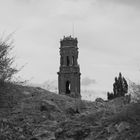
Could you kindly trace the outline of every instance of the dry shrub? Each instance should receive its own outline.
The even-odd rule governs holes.
[[[136,103],[140,102],[140,85],[135,83],[131,81],[129,81],[129,94],[131,94],[131,101]]]
[[[13,53],[11,53],[13,49],[14,45],[13,47],[13,40],[11,40],[12,34],[9,35],[4,39],[1,38],[0,41],[0,82],[2,86],[5,82],[9,81],[8,82],[12,79],[12,78],[14,74],[18,72],[18,71],[13,65],[13,64],[15,60],[13,56],[11,54]]]
[[[106,120],[109,122],[114,122],[118,123],[119,122],[124,121],[136,124],[139,124],[140,122],[140,103],[132,103],[134,104],[129,104],[124,107],[121,111],[113,115],[108,117]]]

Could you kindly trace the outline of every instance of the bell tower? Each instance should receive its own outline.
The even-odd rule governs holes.
[[[60,40],[60,66],[58,74],[58,84],[59,94],[62,94],[67,95],[71,97],[77,98],[81,98],[80,91],[80,74],[81,76],[80,69],[78,63],[78,48],[77,44],[78,44],[77,38],[74,38],[70,36],[66,37],[64,35],[64,38]]]

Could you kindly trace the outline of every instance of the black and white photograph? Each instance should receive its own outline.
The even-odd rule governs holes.
[[[140,140],[140,0],[0,0],[0,140]]]

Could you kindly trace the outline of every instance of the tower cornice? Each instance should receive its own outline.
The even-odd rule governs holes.
[[[63,39],[60,40],[60,47],[77,47],[78,42],[77,38],[74,38],[70,36],[65,37],[64,35]]]

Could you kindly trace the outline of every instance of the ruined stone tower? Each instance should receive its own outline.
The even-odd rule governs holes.
[[[78,43],[77,38],[74,38],[70,36],[69,37],[65,37],[61,40],[60,41],[60,69],[58,73],[58,82],[59,94],[63,94],[76,98],[81,98],[80,91],[80,75],[81,75],[79,66],[77,61],[78,59],[78,49],[77,45]]]

